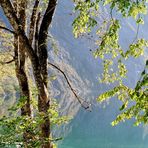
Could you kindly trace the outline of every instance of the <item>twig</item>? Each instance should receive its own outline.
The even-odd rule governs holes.
[[[135,37],[134,38],[132,42],[132,44],[137,40],[140,28],[140,24],[138,24]],[[140,17],[140,15],[138,15],[138,20]]]
[[[9,64],[15,61],[14,57],[12,60],[5,62],[0,62],[2,64]]]
[[[11,30],[8,28],[0,25],[0,29],[3,29],[13,34],[17,34],[12,30]]]
[[[62,70],[57,66],[52,63],[48,62],[49,66],[50,65],[62,73],[69,87],[76,98],[83,108],[87,110],[91,111],[90,108],[91,104],[87,103],[89,102],[83,101],[82,100],[76,93],[69,81],[67,76],[66,75],[63,70]]]
[[[141,82],[143,75],[144,74],[146,73],[146,69],[148,64],[148,60],[147,58],[143,71],[141,73],[140,77],[135,87],[136,90],[139,86],[140,81]]]

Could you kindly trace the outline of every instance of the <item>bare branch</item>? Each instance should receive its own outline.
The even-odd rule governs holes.
[[[64,77],[69,87],[76,98],[83,108],[87,110],[91,111],[90,108],[91,104],[87,102],[82,100],[77,94],[75,90],[73,88],[69,80],[68,79],[68,78],[64,72],[64,71],[59,68],[59,67],[52,63],[49,62],[47,63],[56,69],[63,74]]]
[[[14,57],[12,60],[5,62],[0,61],[0,62],[2,65],[7,64],[9,64],[15,61]]]
[[[5,30],[13,34],[17,34],[15,32],[6,27],[0,25],[0,29],[1,29]]]

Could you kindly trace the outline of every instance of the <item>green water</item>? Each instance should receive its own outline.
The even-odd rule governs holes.
[[[116,110],[109,107],[108,109],[102,110],[97,109],[95,110],[91,113],[79,113],[75,120],[73,120],[71,124],[72,128],[72,131],[65,137],[64,141],[59,144],[59,148],[147,148],[148,146],[148,137],[146,134],[144,137],[145,131],[145,130],[142,126],[138,127],[134,127],[131,121],[129,122],[122,123],[115,127],[111,127],[110,123],[113,119],[115,115],[112,114],[114,114]],[[115,107],[114,105],[111,107]]]

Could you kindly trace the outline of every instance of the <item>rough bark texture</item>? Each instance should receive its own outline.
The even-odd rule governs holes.
[[[38,42],[39,32],[38,34],[40,20],[41,18],[41,13],[39,11],[38,16],[36,22],[35,35],[34,49],[36,54],[38,55]]]
[[[21,109],[21,115],[23,116],[27,116],[31,117],[31,116],[30,93],[28,80],[25,69],[25,54],[24,47],[22,43],[22,37],[21,39],[18,35],[14,35],[14,45],[15,63],[15,68],[16,76],[18,80],[20,89],[20,98],[23,98],[25,100],[24,105]],[[27,6],[27,1],[25,0],[23,0],[19,2],[17,0],[13,3],[18,17],[20,18],[21,23],[21,27],[25,32],[26,24],[26,11],[25,13]],[[26,130],[23,135],[24,143],[24,147],[26,147],[27,148],[29,143],[28,141],[29,141],[31,136],[29,132]]]
[[[47,86],[47,80],[48,74],[47,67],[48,63],[47,65],[48,55],[47,45],[48,41],[47,43],[48,31],[49,27],[51,24],[53,15],[55,11],[57,0],[49,0],[48,5],[43,18],[40,29],[39,34],[39,38],[38,45],[39,49],[38,50],[39,56],[39,60],[41,67],[42,74],[45,85]]]
[[[20,38],[16,35],[14,37],[15,43],[14,41],[15,53],[15,59],[16,73],[19,83],[19,84],[21,91],[21,97],[25,97],[26,99],[26,103],[23,108],[22,106],[21,113],[22,115],[26,115],[31,116],[30,98],[30,94],[28,80],[25,70],[25,54],[24,47],[22,43],[22,39]],[[18,15],[19,19],[20,17],[21,25],[23,26],[21,26],[24,31],[25,31],[26,23],[26,14],[25,12],[27,7],[27,3],[26,0],[22,0],[20,3],[16,4],[16,8]],[[17,4],[18,6],[20,8],[17,8]]]
[[[35,1],[32,13],[30,21],[30,26],[29,30],[30,28],[29,33],[29,39],[31,46],[33,41],[35,30],[36,21],[37,17],[37,12],[39,11],[37,11],[39,4],[40,0],[35,0]]]

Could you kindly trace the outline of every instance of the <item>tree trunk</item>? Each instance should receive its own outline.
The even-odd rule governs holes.
[[[48,5],[42,20],[39,32],[38,41],[38,53],[39,61],[41,68],[40,66],[41,73],[43,80],[44,85],[47,90],[48,80],[48,70],[47,66],[48,58],[48,51],[47,47],[48,41],[47,43],[48,31],[49,27],[52,21],[53,15],[55,11],[56,5],[57,0],[49,0]],[[51,133],[50,125],[50,121],[49,117],[45,116],[43,125],[41,125],[42,133],[41,137],[42,135],[44,138],[45,139],[51,137],[50,133]],[[38,108],[40,112],[44,111],[43,112],[48,115],[48,110],[50,107],[50,98],[48,98],[48,105],[47,103],[42,101],[41,96],[39,96],[38,104]],[[42,148],[51,148],[52,146],[52,144],[48,142],[47,143],[43,143]]]
[[[26,98],[26,102],[24,106],[24,107],[21,108],[21,113],[22,115],[26,115],[31,116],[30,98],[30,96],[29,85],[28,80],[25,69],[25,59],[26,61],[24,47],[22,43],[23,42],[22,40],[19,36],[15,35],[14,36],[14,44],[15,58],[16,74],[19,84],[21,92],[21,97]],[[20,18],[21,24],[22,29],[25,31],[26,25],[26,10],[27,4],[26,0],[23,0],[19,2],[17,0],[14,4],[15,8],[16,8],[17,16]]]
[[[38,55],[35,51],[30,44],[30,42],[27,37],[24,30],[22,28],[21,22],[19,18],[17,16],[15,12],[16,12],[11,4],[10,0],[0,0],[0,4],[5,14],[13,28],[15,32],[19,37],[24,48],[19,50],[24,50],[30,58],[32,65],[35,81],[38,91],[39,96],[38,101],[38,111],[44,114],[44,119],[40,126],[41,128],[41,133],[40,137],[41,141],[41,147],[44,148],[52,148],[52,145],[50,141],[50,132],[51,134],[50,127],[50,121],[48,115],[48,110],[50,106],[50,100],[48,95],[47,86],[47,74],[48,76],[47,69],[47,57],[48,59],[47,52],[47,37],[49,25],[50,25],[52,20],[53,14],[55,10],[57,0],[49,0],[47,10],[46,8],[45,14],[43,17],[39,33],[39,42]],[[43,46],[39,46],[42,44],[43,42]]]
[[[29,116],[31,119],[31,110],[30,97],[30,93],[28,80],[25,69],[25,61],[26,59],[25,54],[24,47],[22,43],[22,39],[17,35],[14,35],[14,44],[15,68],[16,76],[18,80],[19,84],[20,92],[20,99],[23,99],[24,101],[24,105],[21,109],[21,115],[24,116]],[[27,1],[25,0],[19,1],[15,0],[14,3],[13,3],[16,10],[17,16],[20,18],[21,24],[22,29],[25,31],[26,25],[26,11],[25,13],[27,6]],[[30,140],[31,136],[29,131],[25,130],[23,134],[24,144],[25,147],[28,147],[28,141]]]
[[[15,36],[14,39],[15,57],[15,68],[16,66],[15,70],[17,78],[19,83],[20,91],[20,98],[21,98],[25,99],[25,103],[23,107],[21,109],[21,115],[31,116],[30,98],[30,94],[28,80],[25,70],[25,61],[24,57],[25,55],[21,53],[18,54],[18,45],[20,42],[19,40],[18,42],[18,37]],[[19,54],[21,55],[19,56],[18,56]]]

